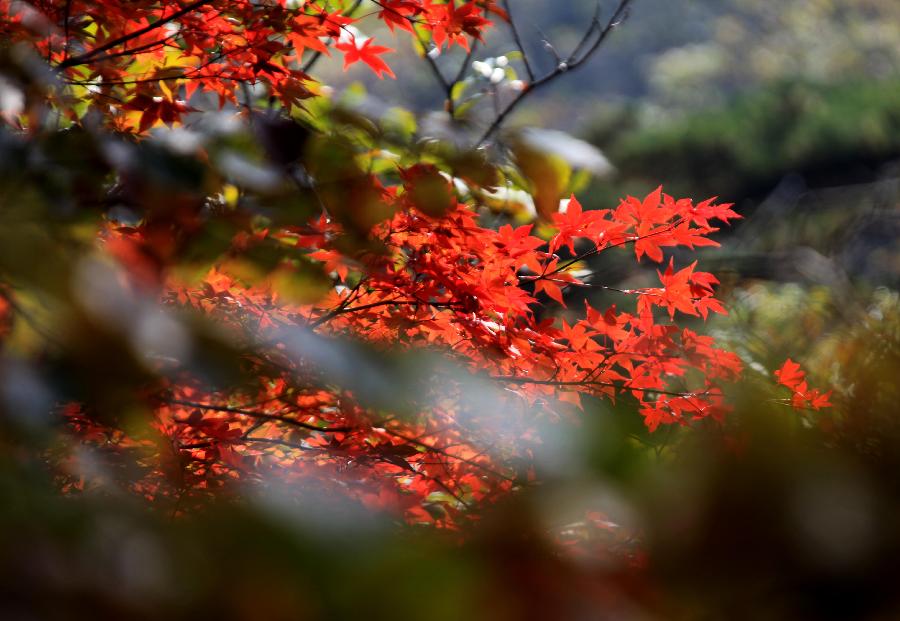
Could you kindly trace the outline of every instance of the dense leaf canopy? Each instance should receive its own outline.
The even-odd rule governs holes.
[[[408,520],[455,528],[492,501],[538,480],[535,461],[543,442],[542,430],[562,419],[578,420],[585,399],[634,402],[647,428],[722,422],[730,409],[723,390],[743,372],[740,358],[698,331],[699,320],[726,310],[714,295],[718,279],[671,251],[718,245],[710,236],[738,216],[728,204],[673,198],[660,190],[599,210],[586,210],[566,191],[576,184],[572,162],[524,133],[498,133],[505,119],[530,91],[586,61],[619,21],[628,2],[622,2],[606,22],[595,18],[577,49],[547,76],[535,76],[523,52],[518,56],[527,77],[479,135],[465,132],[464,91],[477,83],[489,90],[517,76],[505,56],[466,78],[471,54],[453,82],[444,77],[433,53],[454,46],[471,53],[487,28],[511,18],[495,1],[386,0],[364,15],[359,2],[103,1],[0,2],[2,47],[3,155],[3,202],[11,206],[0,244],[9,349],[82,445],[93,448],[112,473],[98,476],[71,452],[53,456],[64,490],[103,487],[107,476],[177,514],[210,497],[283,481],[303,493],[388,509]],[[447,91],[450,138],[431,135],[403,111],[370,112],[352,92],[338,97],[309,75],[320,54],[342,54],[346,66],[361,61],[380,77],[393,77],[387,48],[359,30],[374,19],[412,39]],[[607,286],[584,269],[585,260],[616,252],[659,265],[654,281],[623,289]],[[809,388],[800,370],[789,360],[777,376],[795,407],[825,407],[829,396]],[[571,303],[572,292],[601,288],[622,298],[606,309]]]

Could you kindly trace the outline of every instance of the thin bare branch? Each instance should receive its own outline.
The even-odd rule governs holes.
[[[481,146],[490,140],[508,118],[521,104],[528,96],[549,84],[563,74],[583,66],[606,39],[613,29],[619,25],[626,14],[628,8],[633,0],[619,0],[619,4],[593,44],[579,57],[570,56],[568,60],[560,61],[553,70],[529,84],[526,89],[513,99],[500,113],[486,130],[476,145]],[[588,39],[597,29],[596,24],[592,23],[587,31]],[[579,47],[583,48],[586,44],[579,43]]]
[[[508,16],[508,23],[515,43],[522,56],[522,61],[524,65],[530,82],[534,82],[535,75],[530,62],[519,32],[514,20],[514,16],[511,10],[509,0],[503,0],[503,7]]]
[[[547,379],[540,379],[518,376],[489,376],[490,380],[506,383],[532,385],[543,385],[559,387],[584,387],[595,386],[615,388],[625,391],[635,391],[644,393],[657,394],[686,398],[712,395],[717,396],[722,393],[709,391],[688,391],[682,392],[659,389],[641,388],[608,382],[593,380],[577,380],[567,381]]]
[[[584,35],[568,58],[570,63],[579,55],[590,40],[591,36],[601,28],[600,16],[601,12],[601,0],[597,0],[595,7],[595,11],[592,17],[590,27],[585,31]]]

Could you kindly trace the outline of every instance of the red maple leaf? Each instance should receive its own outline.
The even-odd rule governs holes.
[[[784,363],[780,369],[775,371],[775,375],[779,383],[790,389],[795,390],[804,381],[805,373],[801,368],[799,364],[788,358]]]
[[[365,39],[360,45],[356,37],[352,37],[348,42],[342,43],[338,43],[335,47],[345,53],[344,62],[344,69],[357,62],[361,61],[368,65],[381,80],[385,74],[392,78],[396,78],[395,74],[379,55],[394,51],[393,49],[382,46],[372,45],[374,39],[370,38]]]
[[[452,43],[456,43],[465,49],[469,50],[469,43],[464,34],[469,35],[476,39],[481,40],[481,31],[492,23],[481,15],[482,10],[473,2],[467,2],[458,8],[455,7],[455,3],[451,0],[448,4],[432,6],[432,18],[434,22],[432,34],[435,45],[440,48],[448,40]]]
[[[425,10],[420,4],[407,0],[384,0],[379,4],[382,8],[378,15],[393,32],[395,26],[407,31],[413,32],[412,19],[416,16],[420,14]]]

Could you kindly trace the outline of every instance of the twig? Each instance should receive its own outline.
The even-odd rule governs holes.
[[[526,51],[521,39],[519,31],[515,24],[514,17],[508,0],[503,0],[503,7],[507,14],[509,26],[515,43],[522,56],[522,60],[529,78],[529,82],[535,82],[535,75],[532,68]]]
[[[478,39],[473,39],[466,56],[457,73],[453,81],[453,85],[460,82],[464,77],[466,70],[469,66],[477,48],[479,43]]]
[[[601,0],[598,0],[595,6],[595,11],[591,21],[591,25],[586,32],[573,51],[569,58],[570,62],[581,53],[581,52],[590,39],[591,35],[600,27]]]
[[[535,281],[547,279],[551,276],[564,271],[568,268],[577,263],[607,250],[619,247],[640,241],[673,231],[686,220],[683,218],[663,228],[643,236],[638,236],[601,247],[596,247],[582,253],[573,258],[563,262],[550,272],[545,272],[536,276],[524,275],[518,276],[521,280],[534,282]]]
[[[680,392],[658,389],[631,387],[626,385],[594,380],[566,381],[549,379],[545,380],[519,376],[488,376],[488,379],[504,383],[554,386],[559,387],[581,387],[596,386],[616,388],[625,391],[632,391],[686,398],[702,396],[718,396],[722,394],[708,390],[696,392]]]
[[[200,403],[177,399],[164,399],[163,402],[173,405],[204,410],[236,414],[260,420],[278,422],[312,431],[324,433],[346,433],[354,431],[354,427],[349,426],[327,427],[319,427],[313,424],[305,423],[289,417],[275,414],[263,413],[250,410],[222,405]]]
[[[592,46],[579,57],[571,54],[567,60],[559,62],[554,70],[527,85],[527,88],[511,101],[507,106],[495,119],[483,134],[476,146],[480,146],[488,142],[493,135],[503,124],[506,120],[530,94],[552,82],[559,76],[582,66],[596,51],[614,28],[618,26],[632,0],[620,0],[616,9]],[[596,31],[600,22],[593,22],[586,33],[587,38]],[[580,43],[576,50],[584,47],[585,43]]]
[[[435,303],[416,300],[389,300],[385,301],[375,302],[358,306],[348,307],[350,306],[339,307],[316,320],[308,325],[311,330],[317,327],[339,315],[347,313],[385,306],[396,305],[414,306],[425,305],[437,308],[453,308],[461,305],[447,302],[449,303]]]
[[[302,73],[308,74],[323,55],[323,51],[316,51],[306,62],[301,68]],[[346,17],[352,17],[353,15],[360,6],[363,0],[356,0],[354,4],[343,14]]]
[[[446,93],[447,111],[452,120],[455,116],[456,110],[456,103],[453,97],[453,90],[458,83],[462,81],[474,55],[478,44],[478,39],[473,39],[470,45],[468,52],[452,82],[448,86]]]
[[[71,4],[72,0],[66,0],[63,17],[64,21],[63,27],[64,31],[64,42],[63,53],[64,61],[68,59],[69,45],[70,26],[69,22],[70,20]]]
[[[205,5],[209,4],[214,0],[196,0],[183,8],[164,18],[158,20],[141,29],[123,35],[85,53],[65,59],[56,66],[57,70],[93,62],[95,56],[115,47],[153,31]]]

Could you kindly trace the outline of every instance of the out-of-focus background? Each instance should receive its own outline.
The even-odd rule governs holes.
[[[896,619],[900,614],[900,407],[900,2],[885,0],[637,0],[627,19],[590,62],[530,99],[509,124],[565,131],[601,150],[615,170],[582,187],[577,195],[586,207],[607,207],[626,194],[642,195],[662,183],[669,194],[734,202],[746,219],[718,236],[724,247],[702,252],[701,266],[719,275],[729,315],[704,326],[743,357],[748,379],[732,396],[737,408],[725,428],[646,432],[630,406],[589,403],[581,424],[549,429],[539,486],[502,503],[465,534],[401,528],[387,516],[354,515],[340,521],[319,510],[319,499],[286,504],[291,489],[180,519],[150,513],[137,498],[60,498],[37,457],[17,455],[19,439],[3,431],[0,455],[0,617],[12,619],[128,618],[327,619]],[[343,73],[337,61],[324,61],[316,68],[336,90],[366,91],[369,107],[407,106],[423,117],[441,106],[439,91],[423,61],[399,37],[391,65],[399,80],[374,81],[363,67]],[[593,0],[513,0],[514,13],[539,73],[549,69],[576,44],[596,9]],[[789,356],[800,361],[816,385],[835,389],[831,412],[796,412],[777,403],[770,372]],[[605,257],[587,267],[607,283],[640,283],[643,278]],[[498,33],[472,57],[484,62],[513,51],[508,37]],[[437,58],[448,75],[462,59]],[[586,510],[603,518],[585,522]]]

